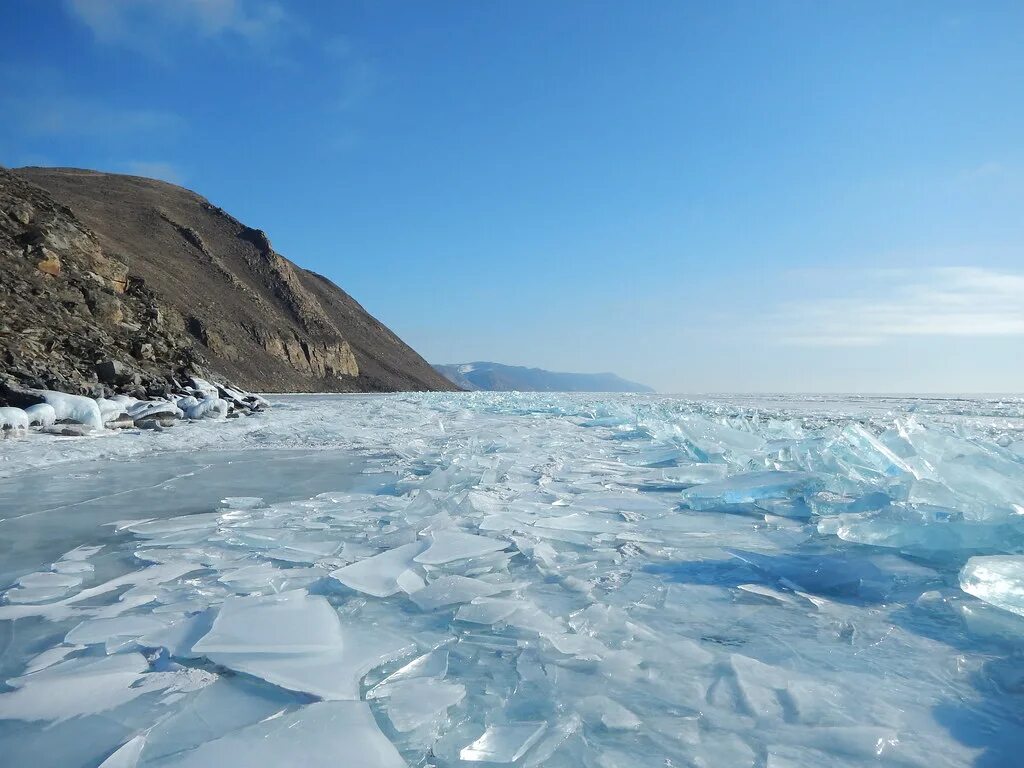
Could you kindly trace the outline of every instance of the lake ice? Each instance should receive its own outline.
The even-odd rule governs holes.
[[[225,423],[199,422],[159,433],[125,433],[70,439],[39,435],[0,443],[0,763],[35,768],[201,766],[422,766],[480,768],[491,766],[744,766],[774,768],[837,766],[1014,766],[1024,743],[1024,398],[725,397],[698,401],[666,396],[467,393],[389,395],[276,397],[271,411]]]

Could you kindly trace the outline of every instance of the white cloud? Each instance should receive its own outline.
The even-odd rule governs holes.
[[[848,276],[833,287],[845,289],[846,296],[819,298],[786,304],[776,313],[777,338],[789,344],[836,346],[872,346],[900,337],[993,337],[1024,336],[1024,273],[1010,272],[970,267],[948,267],[919,270],[877,270]]]
[[[99,42],[120,44],[131,49],[160,58],[168,58],[182,34],[192,34],[203,38],[234,37],[254,45],[267,46],[289,39],[301,33],[304,28],[280,4],[269,0],[65,0],[69,12],[90,28]]]

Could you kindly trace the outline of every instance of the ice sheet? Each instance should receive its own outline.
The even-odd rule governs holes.
[[[1014,764],[1024,744],[1019,708],[1024,630],[1024,400],[1008,398],[686,399],[654,396],[423,393],[386,396],[277,397],[274,409],[248,419],[194,422],[164,433],[67,441],[36,434],[4,441],[0,486],[0,740],[10,762],[38,766],[284,765],[301,753],[303,765],[574,766],[724,765],[954,768]]]

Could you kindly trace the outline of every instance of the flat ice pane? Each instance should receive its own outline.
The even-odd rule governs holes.
[[[489,726],[482,736],[460,751],[460,759],[471,762],[487,762],[503,764],[511,764],[520,759],[534,743],[540,739],[548,724],[532,722]]]
[[[694,509],[710,509],[717,505],[729,505],[756,502],[763,499],[782,498],[805,494],[818,489],[822,483],[821,478],[813,473],[793,471],[758,471],[734,475],[719,481],[714,481],[697,485],[683,491],[682,495],[687,504]]]
[[[505,549],[508,545],[507,542],[487,537],[450,530],[443,530],[434,533],[429,547],[413,559],[417,562],[432,565],[438,565],[461,559],[477,557]]]
[[[359,698],[361,680],[371,670],[385,663],[399,659],[415,651],[415,643],[392,632],[350,624],[340,631],[338,644],[329,650],[291,653],[268,653],[260,651],[258,645],[249,651],[225,652],[206,651],[205,655],[216,664],[257,677],[287,690],[306,693],[328,700],[350,700]]]
[[[1024,556],[981,556],[970,558],[962,570],[960,578],[961,588],[966,592],[1002,609],[1024,616]]]
[[[57,721],[99,713],[115,708],[147,692],[147,688],[134,686],[149,669],[146,659],[136,652],[102,657],[87,657],[70,659],[25,676],[7,681],[15,688],[11,692],[0,694],[0,720],[8,719],[28,721],[48,720]]]
[[[404,732],[410,731],[434,721],[446,712],[448,708],[461,702],[467,693],[464,685],[427,678],[416,678],[386,684],[377,694],[376,698],[383,698],[389,718],[397,731]]]
[[[222,605],[209,633],[192,646],[194,651],[208,655],[212,653],[287,654],[316,653],[341,648],[342,639],[341,626],[336,612],[324,597],[307,595],[303,590],[272,595],[229,599]]]
[[[406,764],[394,747],[380,731],[366,703],[357,701],[315,703],[230,733],[184,753],[169,756],[160,763],[161,768],[277,768],[300,764],[305,768],[406,768]]]
[[[400,581],[405,573],[413,567],[413,558],[423,550],[425,545],[420,541],[396,547],[380,554],[365,559],[331,572],[331,576],[352,589],[378,597],[386,597],[401,591]]]
[[[467,602],[475,598],[489,596],[503,591],[501,586],[490,583],[477,579],[460,576],[443,576],[430,583],[424,588],[410,595],[411,599],[423,610],[432,610],[456,603]]]
[[[109,757],[100,764],[99,768],[136,768],[146,743],[146,739],[145,735],[138,735],[131,739],[119,748]]]

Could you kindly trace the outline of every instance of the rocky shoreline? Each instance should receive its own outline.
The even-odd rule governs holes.
[[[455,389],[444,377],[336,285],[277,254],[264,231],[243,224],[204,198],[182,188],[154,180],[74,169],[26,168],[13,170],[0,167],[0,385],[97,397],[119,392],[141,400],[186,393],[179,383],[194,375],[233,382],[252,391],[344,392]]]
[[[129,429],[163,430],[184,421],[217,420],[236,418],[264,410],[270,405],[263,397],[227,385],[194,376],[185,384],[175,383],[164,396],[138,397],[126,393],[110,394],[104,392],[96,397],[73,394],[52,390],[22,388],[0,383],[0,439],[23,437],[33,432],[70,437],[88,436],[108,430]]]

